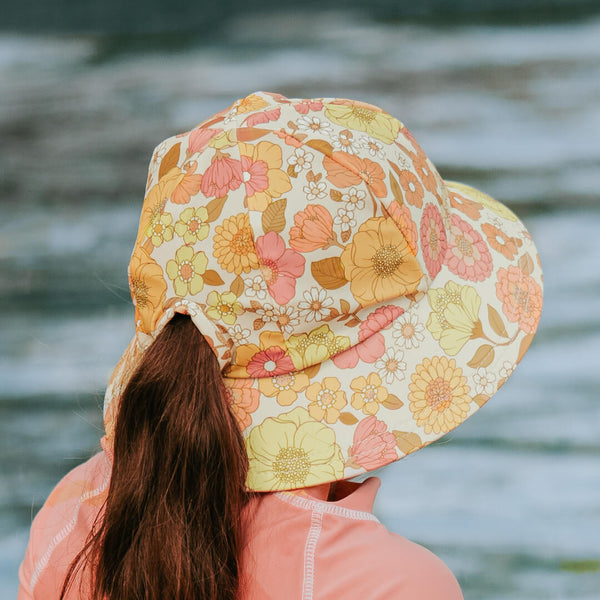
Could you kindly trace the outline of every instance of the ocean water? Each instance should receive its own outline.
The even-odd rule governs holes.
[[[537,243],[545,273],[545,302],[540,330],[524,362],[487,407],[437,444],[384,469],[375,513],[393,530],[430,547],[455,571],[468,600],[597,600],[600,596],[600,197],[600,19],[532,26],[387,24],[348,14],[325,12],[305,16],[294,13],[231,20],[219,39],[184,47],[132,50],[95,37],[0,35],[0,207],[0,597],[16,596],[16,572],[26,545],[29,522],[59,477],[96,450],[102,432],[101,402],[107,379],[133,332],[126,274],[151,152],[160,139],[191,126],[249,92],[261,89],[293,96],[338,96],[359,98],[382,106],[406,123],[445,178],[466,181],[505,202],[521,215]]]

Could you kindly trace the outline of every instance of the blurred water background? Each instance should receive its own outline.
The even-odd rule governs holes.
[[[523,364],[485,409],[438,443],[381,471],[383,485],[375,511],[390,528],[429,547],[443,558],[457,576],[468,600],[600,599],[600,9],[597,2],[521,3],[521,12],[508,0],[502,13],[481,11],[495,4],[427,2],[419,6],[448,8],[443,14],[378,0],[371,11],[316,9],[231,11],[215,25],[205,19],[186,29],[187,13],[170,14],[166,34],[156,23],[140,34],[138,21],[116,20],[76,35],[63,31],[51,20],[13,24],[18,3],[11,4],[0,43],[0,597],[16,597],[18,567],[24,553],[30,521],[60,477],[99,448],[103,388],[134,330],[126,273],[152,150],[161,139],[191,126],[254,90],[278,91],[290,97],[333,96],[362,99],[384,107],[407,124],[445,178],[466,181],[505,202],[523,218],[537,242],[545,272],[545,304],[539,333]]]

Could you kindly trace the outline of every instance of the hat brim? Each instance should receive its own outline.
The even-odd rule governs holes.
[[[277,387],[274,378],[245,380],[235,379],[226,380],[233,392],[233,406],[243,424],[250,465],[247,487],[257,491],[293,489],[353,477],[403,458],[447,434],[475,413],[502,386],[528,349],[540,319],[542,299],[542,276],[538,253],[524,225],[506,206],[470,186],[454,182],[445,182],[450,198],[450,225],[477,242],[480,251],[479,261],[460,256],[460,249],[449,244],[447,256],[425,295],[417,296],[410,307],[377,334],[352,349],[357,355],[325,360],[319,367],[286,376]],[[281,405],[290,405],[287,413]]]

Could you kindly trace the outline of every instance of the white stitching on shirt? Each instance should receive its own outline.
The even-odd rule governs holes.
[[[56,548],[72,531],[76,524],[80,507],[83,502],[101,494],[108,486],[110,479],[110,470],[107,476],[101,485],[97,488],[81,495],[75,507],[74,514],[72,518],[54,537],[51,541],[46,551],[36,565],[30,580],[30,586],[31,592],[33,595],[34,588],[41,573],[47,565],[52,554]]]
[[[322,513],[333,514],[345,518],[355,520],[364,520],[373,521],[379,523],[379,520],[371,513],[364,511],[353,510],[330,503],[313,500],[297,496],[293,494],[284,492],[277,492],[274,496],[285,502],[307,510],[313,511],[317,510]]]
[[[319,507],[313,510],[311,516],[311,524],[306,541],[304,555],[304,572],[302,600],[313,600],[314,588],[314,570],[316,547],[321,533],[323,513]]]

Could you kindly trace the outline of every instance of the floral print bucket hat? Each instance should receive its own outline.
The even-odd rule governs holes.
[[[137,239],[129,267],[129,280],[136,313],[136,334],[116,368],[106,394],[104,447],[110,452],[119,396],[144,351],[176,311],[188,314],[210,344],[221,365],[229,402],[244,437],[249,458],[248,489],[259,491],[294,489],[352,477],[405,457],[451,431],[483,406],[506,380],[529,347],[540,319],[542,300],[542,272],[536,248],[522,223],[507,207],[470,186],[443,180],[406,127],[379,107],[344,99],[289,99],[273,93],[253,93],[185,133],[167,139],[157,147],[151,161]]]

